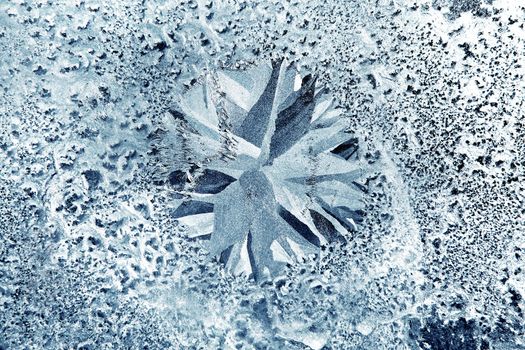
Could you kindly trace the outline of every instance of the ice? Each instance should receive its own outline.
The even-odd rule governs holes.
[[[315,78],[308,76],[302,78],[294,66],[280,61],[275,61],[258,67],[237,72],[237,80],[242,81],[257,81],[262,84],[260,78],[266,77],[265,87],[254,105],[241,116],[237,115],[239,128],[230,130],[235,140],[241,140],[228,149],[234,159],[212,160],[210,166],[220,165],[220,169],[227,169],[232,163],[235,169],[244,169],[240,176],[232,177],[202,164],[195,171],[190,189],[184,193],[190,197],[199,192],[214,195],[205,199],[213,203],[214,221],[213,230],[208,248],[213,255],[220,255],[229,250],[227,262],[232,259],[251,266],[241,267],[229,265],[233,271],[250,271],[254,278],[260,279],[266,269],[274,276],[279,273],[284,265],[270,254],[271,247],[277,244],[291,257],[297,260],[304,252],[315,253],[323,242],[341,239],[356,229],[361,219],[361,211],[364,192],[352,183],[360,180],[370,167],[356,158],[350,160],[350,155],[336,158],[348,148],[348,141],[339,144],[329,144],[314,151],[306,145],[312,144],[309,135],[310,129],[318,143],[338,138],[337,133],[344,134],[344,123],[336,122],[333,117],[334,106],[324,106],[316,121],[312,123],[312,115],[318,100],[321,104],[328,99],[318,90],[316,94]],[[240,87],[227,81],[224,86],[210,84],[194,87],[183,100],[191,99],[193,108],[178,117],[193,125],[207,115],[215,115],[222,96],[233,96]],[[251,153],[257,159],[245,162],[236,156],[243,144],[249,144],[251,148],[257,148],[259,152]],[[187,200],[175,212],[176,218],[192,215],[201,215],[201,210],[190,211],[186,209],[198,202]],[[182,133],[188,139],[201,137],[202,133],[188,129]],[[240,259],[238,255],[245,244],[251,259]],[[286,196],[293,196],[301,200],[291,208]],[[323,124],[331,132],[323,134],[319,132],[315,125]],[[295,91],[289,81],[294,80],[300,79],[302,85]],[[347,205],[356,207],[337,206],[336,198],[345,198]],[[209,90],[210,99],[192,92]],[[225,123],[228,124],[229,112],[228,105],[224,105]],[[219,130],[219,126],[210,119],[209,129]],[[292,240],[300,250],[298,254],[286,239]],[[357,150],[357,139],[352,139],[353,155]],[[314,187],[310,203],[305,195]],[[173,188],[180,191],[183,187],[171,181]],[[327,181],[337,181],[336,185],[322,186]],[[222,81],[210,75],[205,81]],[[209,114],[198,112],[207,109]],[[209,159],[215,155],[210,150]],[[182,174],[180,169],[172,174]],[[341,233],[335,228],[345,228]],[[202,235],[208,235],[207,230],[203,230]],[[334,226],[334,220],[342,225]],[[183,182],[188,177],[179,177]],[[218,72],[219,77],[227,74]],[[192,236],[199,234],[193,231]],[[295,145],[295,151],[290,151]]]
[[[524,8],[519,0],[378,0],[348,1],[198,0],[50,1],[4,0],[0,2],[0,349],[9,349],[373,349],[523,349],[525,345],[523,252],[525,248],[524,205]]]

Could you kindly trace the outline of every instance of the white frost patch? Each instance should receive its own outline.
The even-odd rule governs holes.
[[[236,136],[234,136],[235,139],[238,143],[237,147],[237,151],[242,154],[245,154],[255,159],[257,159],[261,153],[261,149],[258,147],[240,137]]]
[[[180,223],[188,227],[188,236],[192,238],[209,234],[213,233],[214,219],[214,213],[205,213],[201,214],[192,215],[188,216],[177,219]]]
[[[328,340],[329,335],[325,333],[315,333],[302,330],[293,330],[299,328],[298,325],[285,325],[290,327],[282,327],[285,328],[292,328],[291,330],[278,333],[278,335],[284,339],[292,340],[303,344],[314,350],[319,350],[323,348],[326,344]],[[303,325],[299,326],[302,327]]]
[[[366,320],[359,323],[356,328],[358,332],[365,336],[367,336],[373,332],[373,324],[372,324]]]
[[[286,263],[293,263],[293,262],[292,258],[288,255],[284,249],[278,242],[274,240],[270,246],[270,248],[272,252],[274,260]]]
[[[298,74],[296,75],[295,76],[293,90],[296,91],[298,91],[301,87],[302,79],[300,75]]]
[[[301,258],[302,260],[305,256],[304,252],[299,245],[292,240],[290,238],[286,237],[287,242],[292,250],[295,254],[296,256]]]
[[[237,275],[246,274],[247,276],[253,272],[253,270],[251,266],[248,252],[247,241],[248,238],[246,237],[242,244],[240,248],[239,256],[239,260],[233,271]]]
[[[238,106],[242,108],[247,111],[252,107],[251,98],[251,94],[245,87],[228,75],[222,72],[218,73],[219,82],[226,92],[228,98]]]

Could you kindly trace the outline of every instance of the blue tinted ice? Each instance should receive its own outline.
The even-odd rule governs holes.
[[[185,127],[184,137],[201,145],[206,160],[190,169],[190,163],[174,171],[170,177],[174,189],[187,197],[176,211],[177,218],[191,228],[192,224],[202,225],[203,220],[210,220],[209,230],[193,232],[191,236],[212,235],[207,247],[212,255],[221,256],[230,271],[259,279],[275,275],[284,265],[317,253],[321,245],[325,245],[333,240],[351,236],[362,219],[364,190],[357,185],[370,167],[366,162],[347,156],[349,144],[345,120],[329,95],[316,85],[316,80],[309,76],[302,77],[294,66],[281,61],[266,62],[258,67],[233,72],[224,70],[205,77],[201,83],[191,89],[174,108],[179,111],[167,124],[182,120]],[[213,207],[213,215],[202,216],[202,201]],[[354,154],[358,147],[356,139],[351,139]],[[221,125],[240,125],[229,129],[221,129]],[[177,134],[166,134],[167,139]],[[339,203],[343,197],[345,205]],[[190,206],[197,209],[187,211]]]

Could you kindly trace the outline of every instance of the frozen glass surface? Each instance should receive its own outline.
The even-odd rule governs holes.
[[[0,0],[0,349],[381,349],[496,350],[525,348],[524,205],[525,148],[524,105],[525,9],[522,1],[500,0],[281,0]]]

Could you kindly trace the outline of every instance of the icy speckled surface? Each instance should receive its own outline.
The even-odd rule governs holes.
[[[0,349],[525,349],[523,251],[525,247],[524,202],[524,40],[525,8],[517,1],[488,0],[398,1],[0,1]],[[272,62],[284,62],[298,77],[276,87],[285,97],[313,81],[326,100],[314,102],[317,109],[330,103],[342,128],[330,136],[298,116],[310,113],[306,90],[300,108],[294,109],[296,129],[278,121],[280,106],[269,98],[256,105],[265,90],[272,89]],[[306,254],[291,242],[269,258],[265,234],[276,233],[257,220],[250,243],[259,242],[259,251],[248,254],[248,236],[231,236],[250,217],[257,217],[267,203],[274,203],[273,221],[289,227],[308,242]],[[223,233],[212,246],[214,229],[206,221],[180,215],[180,204],[203,195],[223,203]],[[341,183],[312,191],[334,174],[335,163],[361,171],[351,202],[341,195]],[[360,220],[348,230],[335,215],[311,214],[324,195],[329,208],[360,206]],[[293,162],[295,155],[313,161],[314,139],[324,146],[322,156],[339,158],[324,172],[312,162]],[[327,217],[344,239],[327,239],[313,221]],[[259,196],[260,206],[245,200],[253,191]],[[268,124],[245,122],[268,118]],[[287,263],[274,264],[276,255]],[[296,182],[286,180],[293,171]]]

